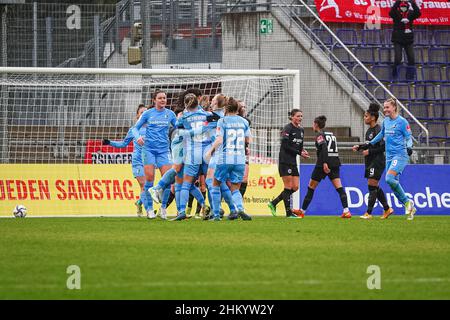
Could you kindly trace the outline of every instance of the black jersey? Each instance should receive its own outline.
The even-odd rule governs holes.
[[[316,148],[317,156],[316,167],[323,167],[323,163],[327,163],[329,168],[334,167],[338,167],[341,165],[338,152],[337,140],[332,132],[326,132],[320,131],[316,138],[315,144]]]
[[[364,149],[368,148],[369,154],[365,158],[365,167],[372,167],[385,168],[385,143],[383,139],[377,143],[373,145],[372,144],[366,145]],[[377,124],[374,128],[370,128],[366,131],[365,138],[366,142],[370,141],[381,131],[381,127]]]
[[[281,133],[281,143],[279,155],[279,163],[292,164],[296,164],[296,156],[301,154],[303,149],[304,129],[301,127],[296,127],[290,123],[284,127]]]

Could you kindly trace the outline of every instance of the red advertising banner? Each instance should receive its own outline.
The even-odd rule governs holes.
[[[389,15],[390,9],[396,1],[393,0],[315,0],[316,7],[321,19],[326,22],[347,22],[351,23],[386,24],[392,24],[392,20]],[[415,0],[421,11],[421,17],[413,22],[418,25],[450,25],[450,4],[449,0],[435,0],[431,1],[423,0]]]
[[[87,140],[86,147],[84,163],[87,164],[131,164],[133,149],[133,142],[131,141],[129,145],[125,148],[115,148],[111,146],[107,145],[102,145],[102,140]]]

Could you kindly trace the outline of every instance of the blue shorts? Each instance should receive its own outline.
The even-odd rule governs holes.
[[[184,164],[181,168],[181,170],[177,173],[176,177],[183,179],[184,173]]]
[[[193,177],[197,177],[201,174],[207,175],[206,174],[208,169],[208,165],[205,163],[202,164],[190,165],[185,164],[184,167],[184,175],[187,175]]]
[[[386,161],[386,165],[387,171],[388,172],[391,170],[396,172],[399,176],[402,173],[406,166],[409,162],[409,158],[394,157],[392,160]]]
[[[156,153],[145,150],[143,152],[143,161],[144,165],[152,165],[156,167],[156,168],[160,168],[163,166],[172,164],[169,158],[169,154],[168,152]]]
[[[232,183],[237,184],[235,183],[240,183],[243,181],[245,170],[245,164],[239,165],[221,164],[217,164],[214,176],[218,181],[223,182],[228,180]]]
[[[134,178],[141,177],[145,175],[144,173],[144,169],[143,165],[132,165],[132,171]]]

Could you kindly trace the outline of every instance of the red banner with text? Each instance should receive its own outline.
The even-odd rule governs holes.
[[[393,0],[315,0],[316,7],[321,19],[326,22],[346,22],[350,23],[387,24],[392,24],[392,20],[389,15],[390,9],[396,1]],[[432,1],[420,0],[415,0],[421,11],[421,17],[417,19],[414,23],[420,25],[450,25],[450,4],[449,0],[436,0]]]

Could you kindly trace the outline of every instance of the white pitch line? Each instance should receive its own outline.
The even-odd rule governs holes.
[[[216,287],[239,286],[270,286],[283,284],[288,285],[312,285],[310,286],[341,283],[360,283],[364,286],[367,280],[317,280],[311,279],[309,280],[283,281],[201,281],[159,282],[140,282],[134,283],[126,282],[122,283],[94,284],[82,284],[82,288],[89,289],[105,289],[113,287],[117,288],[130,287],[138,288],[165,287]],[[417,278],[415,279],[383,279],[382,282],[386,283],[439,283],[450,282],[450,278]],[[32,290],[47,289],[65,289],[64,285],[41,284],[33,286]],[[29,285],[20,284],[2,285],[0,283],[0,290],[11,289],[30,289]]]

